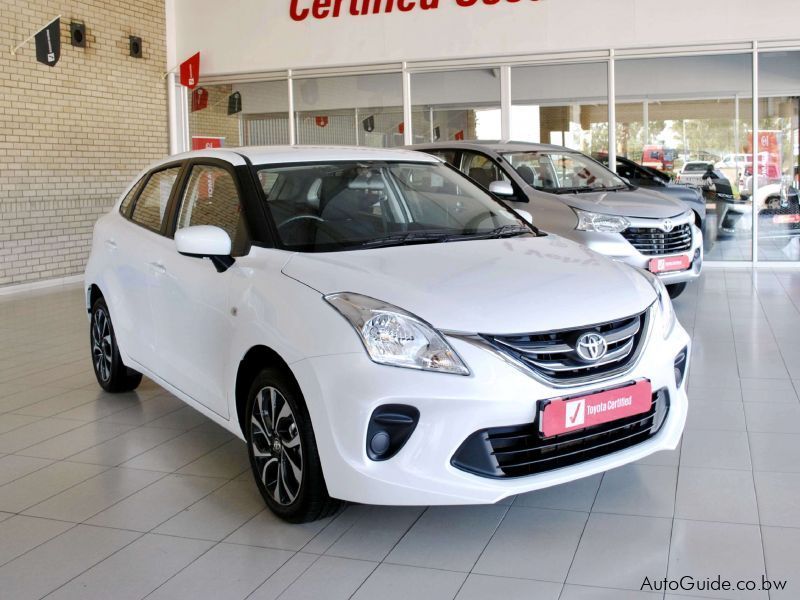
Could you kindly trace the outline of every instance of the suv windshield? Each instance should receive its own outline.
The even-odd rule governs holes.
[[[288,249],[307,252],[318,252],[424,243],[431,243],[537,234],[534,230],[512,212],[455,170],[441,163],[421,163],[360,161],[352,162],[272,166],[256,166],[256,172],[264,192],[268,209],[276,225],[281,244]]]
[[[524,181],[536,189],[553,193],[575,193],[605,190],[617,190],[628,189],[626,183],[615,174],[595,161],[577,152],[555,151],[527,151],[502,153],[502,157],[515,168]]]

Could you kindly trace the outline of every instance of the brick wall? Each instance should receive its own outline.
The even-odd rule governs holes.
[[[228,98],[233,91],[232,85],[224,84],[222,85],[204,86],[209,95],[207,108],[189,113],[189,128],[190,136],[213,137],[225,137],[223,147],[237,147],[241,145],[239,133],[239,114],[227,116]],[[189,93],[188,103],[191,107],[191,93]]]
[[[166,70],[164,0],[140,0],[130,3],[117,0],[57,1],[37,0],[3,0],[0,15],[0,286],[79,274],[83,271],[95,220],[108,209],[137,171],[168,152],[168,136],[166,86],[161,74]],[[7,51],[57,15],[62,14],[61,61],[53,68],[37,63],[33,39],[13,56]],[[87,47],[83,49],[70,46],[69,23],[73,19],[86,23]],[[129,57],[128,35],[143,37],[143,59]]]

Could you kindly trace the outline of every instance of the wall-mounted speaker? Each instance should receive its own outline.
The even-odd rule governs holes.
[[[142,38],[137,36],[129,36],[129,48],[130,56],[136,58],[142,58]]]
[[[86,29],[84,23],[75,21],[70,21],[70,31],[71,45],[75,47],[86,48]]]

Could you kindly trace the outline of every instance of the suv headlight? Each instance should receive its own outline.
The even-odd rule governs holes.
[[[600,214],[573,208],[578,218],[578,222],[576,229],[582,231],[594,231],[604,233],[620,233],[629,227],[630,223],[626,218],[619,216]]]
[[[324,296],[325,300],[350,322],[360,337],[369,356],[376,363],[400,367],[463,375],[469,375],[469,370],[459,356],[433,327],[419,318],[397,307],[369,297],[353,293],[337,293]]]
[[[665,285],[658,277],[647,271],[641,270],[642,274],[646,277],[657,294],[656,309],[658,319],[662,325],[662,331],[664,339],[668,338],[675,326],[677,319],[671,299]]]

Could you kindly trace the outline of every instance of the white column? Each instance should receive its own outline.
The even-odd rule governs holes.
[[[289,145],[296,145],[295,113],[292,71],[290,68],[287,72],[288,96],[288,123]]]
[[[754,40],[753,45],[752,76],[752,93],[753,99],[752,103],[753,139],[752,149],[753,155],[753,177],[751,201],[752,211],[752,256],[754,265],[758,265],[758,224],[756,200],[759,187],[759,163],[758,165],[760,140],[759,131],[759,86],[758,71],[759,63],[758,42]]]
[[[501,120],[501,139],[506,140],[511,139],[511,114],[512,110],[511,89],[511,66],[505,65],[500,68],[500,80]]]
[[[411,93],[411,76],[407,69],[407,63],[403,61],[402,68],[402,82],[403,104],[404,138],[404,144],[409,145],[413,143],[412,120]]]
[[[166,79],[168,106],[169,147],[169,152],[171,156],[180,152],[180,133],[178,108],[176,103],[177,99],[175,73],[169,73]]]
[[[616,173],[616,118],[615,95],[615,53],[613,49],[609,50],[608,70],[608,165],[610,170]]]

